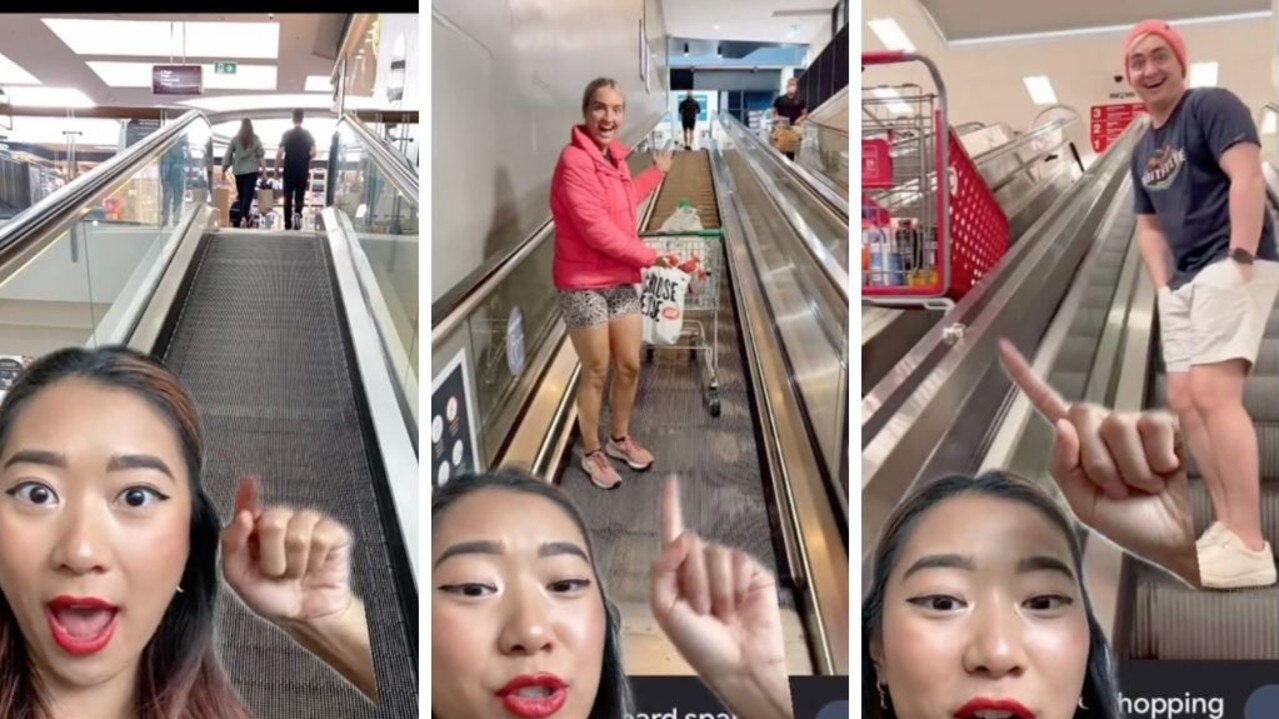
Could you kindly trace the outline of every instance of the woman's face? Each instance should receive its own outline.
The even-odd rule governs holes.
[[[873,649],[879,680],[886,683],[891,705],[900,719],[964,719],[1007,716],[1016,719],[1067,719],[1073,716],[1082,690],[1091,641],[1083,599],[1066,537],[1038,511],[1020,502],[970,495],[947,500],[921,516],[887,582],[881,636]]]
[[[624,120],[625,100],[621,92],[614,88],[605,86],[596,90],[586,109],[585,122],[587,133],[600,147],[606,147],[618,137]]]
[[[129,391],[108,388],[82,379],[65,379],[37,393],[20,412],[0,453],[0,589],[10,604],[42,678],[50,689],[83,689],[131,675],[181,581],[188,554],[192,496],[178,438],[153,406]]]
[[[523,492],[497,489],[478,491],[456,502],[432,528],[432,631],[433,713],[442,719],[490,719],[494,717],[550,717],[582,719],[588,716],[600,684],[607,617],[583,536],[569,516],[550,500]]]

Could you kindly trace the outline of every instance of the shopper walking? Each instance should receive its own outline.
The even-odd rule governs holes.
[[[309,185],[310,164],[316,155],[316,144],[311,134],[302,127],[304,116],[303,110],[295,109],[292,114],[293,127],[283,135],[276,156],[276,167],[282,174],[284,197],[285,229],[301,229],[301,217],[305,204],[305,195]]]
[[[253,130],[252,122],[247,118],[242,120],[240,130],[228,145],[222,165],[223,175],[226,179],[229,169],[233,175],[237,191],[238,223],[241,227],[250,227],[249,220],[258,176],[264,168],[265,151],[260,140]]]
[[[684,146],[685,150],[691,150],[695,136],[696,123],[701,111],[701,107],[693,95],[691,89],[678,107],[683,131]]]
[[[772,108],[772,118],[775,127],[779,125],[781,119],[787,120],[790,127],[797,125],[807,117],[807,109],[804,100],[797,95],[798,82],[794,77],[787,80],[786,93],[776,98]],[[789,159],[793,161],[796,153],[792,151],[786,151],[782,153]]]

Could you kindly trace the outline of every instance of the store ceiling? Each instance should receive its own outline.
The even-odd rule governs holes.
[[[831,25],[831,14],[838,0],[661,0],[668,34],[677,37],[750,41],[774,43],[795,43],[808,44],[825,27]],[[852,2],[850,11],[855,12],[857,3]]]
[[[1054,2],[1019,0],[918,0],[931,16],[947,40],[951,41],[1112,26],[1125,26],[1150,18],[1180,20],[1271,11],[1271,0],[1116,0],[1077,0]],[[916,0],[894,0],[894,2],[912,2]]]
[[[183,61],[182,56],[170,56],[169,37],[180,53],[182,34],[168,32],[169,23],[214,23],[234,32],[224,32],[199,50],[194,24],[186,39],[188,51],[204,53],[199,56],[188,55],[184,60],[192,64],[237,63],[237,80],[204,71],[205,96],[298,94],[305,91],[308,76],[329,76],[333,70],[346,14],[281,14],[272,19],[265,13],[253,14],[140,14],[136,15],[106,14],[6,14],[0,24],[0,55],[39,81],[39,85],[21,85],[20,75],[0,59],[0,79],[0,86],[9,91],[15,105],[24,93],[39,95],[50,88],[77,89],[98,106],[144,106],[173,105],[189,97],[153,96],[149,87],[112,87],[102,75],[118,84],[149,70],[139,66]],[[97,26],[86,27],[56,22],[69,19],[162,23],[150,26],[150,40],[133,43],[159,55],[133,55],[137,48],[114,48],[104,40],[129,36],[120,25],[100,25],[106,32],[95,32]],[[264,23],[278,24],[278,33],[266,32],[265,37],[278,37],[278,48],[272,51],[260,32]],[[214,89],[218,83],[254,85],[257,89]],[[60,33],[43,21],[52,18]],[[88,54],[76,54],[69,41]],[[208,34],[218,36],[215,26]]]

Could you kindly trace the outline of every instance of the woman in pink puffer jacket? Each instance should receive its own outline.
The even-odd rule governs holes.
[[[669,152],[654,155],[655,165],[633,179],[626,161],[629,150],[618,139],[624,116],[625,98],[613,79],[599,78],[588,85],[583,98],[584,124],[573,128],[570,143],[561,154],[551,185],[551,206],[555,227],[554,280],[564,321],[583,369],[576,402],[584,448],[582,465],[592,482],[603,489],[614,489],[622,480],[607,457],[616,458],[638,472],[651,468],[655,458],[629,435],[629,424],[637,390],[643,330],[638,287],[642,269],[658,264],[658,255],[638,238],[637,206],[656,189],[673,162]],[[611,362],[614,367],[610,441],[601,450],[599,428],[604,385]]]

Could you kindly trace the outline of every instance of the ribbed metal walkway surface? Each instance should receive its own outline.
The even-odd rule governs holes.
[[[266,503],[318,508],[344,524],[354,533],[354,586],[367,608],[381,703],[376,709],[331,669],[269,625],[252,615],[225,585],[218,607],[218,644],[230,678],[257,718],[309,718],[418,717],[416,663],[401,607],[374,482],[383,481],[371,465],[356,392],[346,350],[345,319],[339,312],[326,244],[313,234],[222,231],[206,238],[198,256],[164,359],[193,395],[201,413],[208,445],[204,484],[224,519],[230,517],[236,485],[246,474],[260,475]]]

